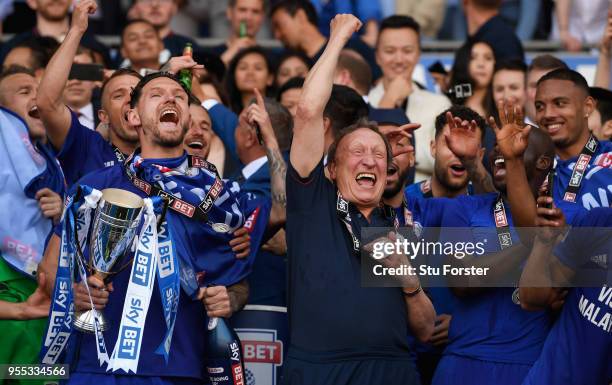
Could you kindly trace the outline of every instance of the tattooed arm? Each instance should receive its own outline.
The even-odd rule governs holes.
[[[287,166],[281,152],[271,124],[270,118],[266,109],[264,99],[256,88],[255,91],[257,99],[257,104],[252,104],[248,107],[247,116],[248,120],[254,127],[256,123],[260,129],[267,158],[269,163],[272,206],[267,231],[268,234],[273,235],[278,229],[284,225],[286,217],[286,194],[285,179]]]

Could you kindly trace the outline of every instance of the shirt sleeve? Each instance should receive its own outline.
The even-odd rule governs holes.
[[[211,118],[213,131],[220,137],[230,155],[235,159],[239,160],[237,153],[234,133],[238,122],[238,118],[236,114],[219,102],[208,109]]]
[[[301,212],[308,211],[313,207],[321,204],[321,200],[325,195],[326,191],[333,187],[332,183],[326,178],[324,173],[323,158],[319,163],[306,178],[300,177],[299,173],[295,170],[290,162],[288,162],[288,171],[286,177],[287,209],[287,213],[294,212]]]

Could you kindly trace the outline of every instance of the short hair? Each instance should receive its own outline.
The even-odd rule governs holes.
[[[286,11],[290,16],[294,17],[298,10],[302,10],[305,14],[309,23],[315,26],[318,26],[318,16],[315,8],[311,2],[307,0],[283,0],[276,2],[272,7],[270,11],[270,16],[274,15],[277,11],[282,10]]]
[[[417,35],[420,35],[420,25],[415,19],[410,16],[402,15],[393,15],[386,18],[381,21],[379,29],[378,36],[386,29],[402,29],[406,28],[411,29],[416,32]]]
[[[495,10],[500,8],[502,3],[502,0],[472,0],[473,4],[478,8],[482,9]]]
[[[139,81],[142,79],[142,75],[141,75],[137,72],[129,68],[122,68],[124,69],[119,69],[113,72],[113,74],[103,82],[100,93],[101,98],[103,97],[107,84],[113,79],[122,76],[132,76],[136,77]]]
[[[358,130],[362,128],[370,129],[380,136],[383,140],[386,148],[387,154],[387,164],[391,164],[393,157],[392,148],[384,134],[380,131],[376,122],[369,121],[366,117],[362,117],[352,124],[348,126],[335,138],[334,142],[330,145],[328,153],[328,165],[335,163],[336,154],[338,149],[341,142],[345,137]]]
[[[495,62],[494,73],[503,70],[514,71],[518,71],[526,74],[527,70],[527,66],[522,60],[518,59],[503,59]]]
[[[135,18],[137,19],[132,19],[127,21],[123,27],[121,31],[120,38],[120,46],[123,46],[124,40],[124,35],[127,28],[134,24],[141,23],[142,23],[149,25],[156,33],[156,37],[157,35],[161,41],[161,37],[157,34],[157,30],[154,25],[150,22],[144,19],[140,18]]]
[[[486,123],[484,119],[476,112],[470,108],[465,106],[458,105],[454,105],[449,108],[443,112],[438,115],[435,120],[435,139],[437,139],[442,132],[444,127],[447,123],[446,119],[446,115],[449,111],[453,116],[470,122],[474,120],[480,130],[481,136],[481,143],[484,139],[486,130]]]
[[[300,77],[293,77],[283,84],[280,88],[277,93],[277,100],[280,101],[282,97],[283,94],[287,91],[293,89],[299,89],[303,88],[305,80],[304,78]]]
[[[152,73],[142,77],[136,86],[132,91],[130,97],[130,108],[134,109],[138,103],[138,102],[142,94],[143,87],[151,81],[155,79],[164,77],[172,80],[176,82],[186,92],[188,97],[191,94],[180,81],[176,75],[170,72],[161,71]]]
[[[323,116],[330,119],[332,133],[334,137],[339,136],[342,131],[347,127],[352,125],[361,118],[367,118],[368,114],[368,109],[367,105],[361,96],[356,91],[349,87],[340,85],[333,85],[330,98],[324,109]]]
[[[596,108],[599,112],[601,117],[601,125],[605,124],[607,121],[612,120],[612,91],[603,88],[597,87],[590,87],[590,96],[596,100]]]
[[[264,98],[265,107],[270,119],[279,147],[280,151],[285,151],[290,149],[293,131],[293,126],[294,124],[293,119],[289,111],[283,105],[271,98]]]
[[[548,54],[543,54],[545,55],[540,55],[533,58],[527,69],[529,73],[533,70],[553,70],[559,68],[568,68],[567,64],[562,60],[552,55]]]
[[[358,53],[351,49],[344,49],[340,54],[337,65],[337,69],[346,70],[348,71],[358,91],[362,94],[367,94],[370,88],[372,81],[372,73],[369,63]]]
[[[30,49],[31,53],[32,62],[29,67],[34,71],[45,68],[53,55],[59,46],[59,44],[56,39],[48,36],[34,36],[15,45],[11,50],[18,48],[26,48]]]
[[[584,91],[586,95],[590,95],[588,83],[585,78],[581,74],[576,71],[570,69],[564,68],[558,68],[551,71],[546,74],[538,80],[537,85],[538,87],[543,82],[549,80],[563,80],[572,82],[574,85]]]
[[[20,74],[24,74],[29,75],[35,78],[35,74],[33,70],[29,68],[23,66],[17,65],[11,65],[11,66],[5,69],[1,72],[0,73],[0,82],[1,82],[6,78],[13,75]]]

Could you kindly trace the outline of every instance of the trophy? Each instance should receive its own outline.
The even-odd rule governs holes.
[[[92,275],[104,281],[110,275],[116,273],[123,268],[113,269],[124,253],[130,249],[139,226],[141,214],[144,204],[143,199],[131,192],[120,189],[110,188],[102,190],[102,196],[95,211],[93,222],[93,228],[89,235],[89,269]],[[93,309],[87,311],[75,312],[74,327],[83,332],[93,333],[95,316],[98,316],[98,330],[103,331],[108,329],[109,325],[101,311]],[[78,258],[83,258],[81,250],[78,246]]]

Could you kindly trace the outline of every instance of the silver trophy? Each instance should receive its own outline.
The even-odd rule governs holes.
[[[95,212],[91,231],[89,235],[89,269],[91,274],[103,281],[110,275],[119,272],[113,269],[124,253],[130,249],[139,226],[144,203],[143,199],[131,192],[120,189],[109,188],[102,190],[102,195]],[[94,318],[97,312],[99,330],[104,331],[108,329],[109,325],[102,312],[98,310],[93,309],[75,313],[74,326],[79,331],[94,333]],[[119,266],[119,271],[124,267]],[[79,258],[84,257],[79,254]]]

